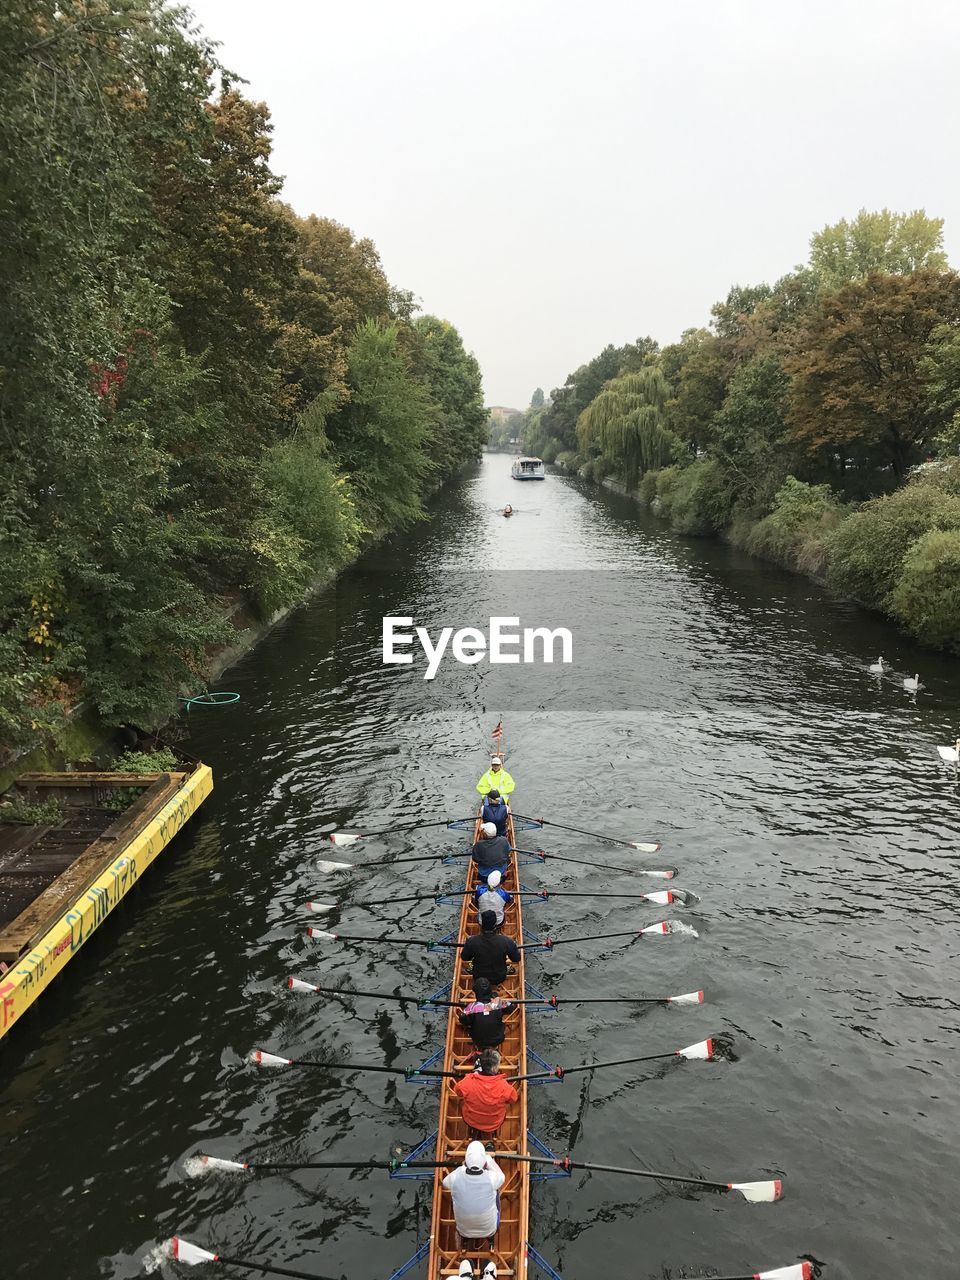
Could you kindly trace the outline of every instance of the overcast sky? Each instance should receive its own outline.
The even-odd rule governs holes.
[[[811,233],[862,208],[918,209],[946,219],[946,246],[952,262],[960,265],[960,186],[957,138],[960,98],[960,5],[951,0],[431,0],[191,0],[205,32],[222,42],[221,56],[272,109],[275,131],[274,170],[286,176],[285,197],[298,212],[330,216],[375,241],[391,283],[414,291],[426,310],[454,322],[482,365],[487,403],[524,407],[537,384],[549,390],[606,345],[650,334],[664,343],[709,320],[709,308],[732,284],[771,281],[805,259]]]

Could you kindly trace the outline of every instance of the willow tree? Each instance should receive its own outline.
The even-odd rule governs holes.
[[[651,365],[637,371],[623,374],[609,381],[577,418],[577,435],[583,451],[593,446],[614,465],[628,486],[634,486],[642,472],[667,466],[684,450],[682,444],[666,424],[665,409],[670,393],[669,385],[658,367]]]

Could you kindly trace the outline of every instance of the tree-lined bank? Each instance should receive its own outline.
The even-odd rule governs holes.
[[[722,534],[741,548],[804,572],[823,575],[835,590],[889,614],[924,643],[960,651],[960,276],[949,269],[942,247],[942,222],[919,212],[901,216],[885,210],[826,228],[812,238],[809,261],[772,285],[736,286],[712,310],[711,328],[686,330],[679,342],[662,348],[650,337],[604,351],[572,373],[547,403],[532,403],[519,424],[524,448],[596,480],[615,476],[686,535]]]
[[[270,168],[271,128],[267,106],[249,100],[184,14],[153,0],[11,0],[0,14],[0,130],[8,144],[0,214],[0,748],[57,728],[69,704],[89,697],[105,721],[153,722],[170,712],[180,691],[202,686],[209,649],[230,638],[229,613],[241,602],[261,618],[301,598],[311,584],[351,560],[362,540],[418,519],[427,489],[478,454],[486,433],[479,367],[449,323],[431,316],[416,317],[413,296],[388,282],[374,245],[327,217],[299,217],[280,200],[282,181]]]

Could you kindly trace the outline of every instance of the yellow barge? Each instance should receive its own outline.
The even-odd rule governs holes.
[[[210,767],[197,763],[170,772],[139,775],[108,772],[29,773],[18,778],[16,791],[60,802],[63,818],[46,826],[0,824],[0,1038],[6,1035],[122,899],[212,792],[213,779]],[[135,788],[136,798],[118,813],[113,798],[125,788]]]

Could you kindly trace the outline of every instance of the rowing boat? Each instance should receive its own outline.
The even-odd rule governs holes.
[[[664,1059],[709,1060],[714,1054],[710,1039],[671,1052],[553,1069],[527,1045],[527,1005],[555,1012],[559,1001],[537,991],[526,979],[524,958],[529,950],[548,950],[558,943],[627,936],[623,933],[593,934],[578,938],[539,938],[523,929],[522,896],[549,896],[522,887],[519,876],[521,859],[542,866],[543,850],[524,851],[517,846],[517,828],[542,827],[546,820],[508,815],[511,854],[503,883],[513,900],[505,908],[503,930],[520,945],[521,957],[497,992],[517,1004],[505,1022],[506,1038],[500,1047],[502,1072],[517,1085],[518,1100],[508,1107],[492,1153],[506,1176],[500,1191],[500,1221],[494,1237],[486,1241],[462,1241],[457,1234],[450,1195],[442,1184],[446,1172],[462,1163],[470,1136],[450,1084],[475,1069],[476,1051],[459,1019],[459,1009],[473,999],[472,980],[462,956],[462,944],[479,930],[474,894],[481,877],[471,857],[462,890],[430,895],[439,903],[460,897],[459,926],[441,939],[404,938],[409,944],[451,948],[454,954],[452,981],[433,995],[416,1001],[424,1012],[448,1006],[443,1046],[416,1068],[292,1059],[255,1049],[248,1060],[267,1067],[363,1070],[401,1075],[410,1083],[441,1083],[438,1130],[406,1152],[396,1149],[390,1160],[248,1163],[201,1155],[187,1161],[203,1171],[240,1174],[322,1169],[384,1169],[391,1178],[430,1179],[433,1184],[430,1236],[387,1280],[401,1280],[426,1260],[428,1280],[446,1280],[466,1274],[479,1278],[491,1264],[497,1277],[526,1280],[531,1265],[552,1280],[563,1279],[529,1241],[530,1183],[546,1178],[569,1177],[574,1169],[648,1179],[661,1186],[682,1185],[713,1193],[734,1193],[753,1203],[771,1203],[782,1196],[779,1177],[756,1182],[715,1181],[681,1174],[576,1161],[567,1156],[558,1157],[528,1129],[527,1080],[556,1083],[566,1075]],[[225,1256],[176,1236],[161,1247],[162,1255],[193,1265],[217,1262],[264,1274],[318,1280],[313,1274],[277,1264]],[[579,999],[574,1003],[629,1003],[694,1006],[703,1002],[702,990],[676,996],[608,996]],[[721,1277],[717,1280],[813,1280],[812,1263],[803,1261],[774,1269]],[[295,991],[412,1003],[410,998],[395,994],[324,987],[290,977],[286,986]],[[315,940],[380,945],[385,939],[309,928],[306,935]],[[479,815],[429,825],[481,835]],[[423,855],[358,864],[370,867],[441,857],[446,864],[470,853],[466,849],[458,855]],[[635,937],[663,937],[677,928],[663,921],[629,931]],[[656,852],[660,844],[600,836],[639,851]],[[363,833],[337,832],[328,839],[342,847],[364,838]],[[324,875],[357,869],[352,863],[319,862]],[[672,892],[653,894],[602,894],[671,902]],[[503,729],[497,724],[492,754],[504,758]],[[674,870],[655,871],[640,867],[630,873],[672,879]],[[627,869],[567,857],[568,862],[614,871]],[[337,903],[310,903],[311,911],[339,910]],[[529,1060],[547,1070],[527,1072]],[[353,1272],[351,1280],[374,1280]]]
[[[500,1275],[526,1280],[527,1272],[525,1243],[528,1237],[530,1167],[519,1160],[502,1162],[506,1179],[500,1191],[500,1223],[492,1247],[467,1254],[456,1232],[450,1196],[442,1186],[445,1169],[439,1165],[434,1174],[428,1277],[432,1280],[458,1275],[461,1260],[468,1255],[478,1275],[492,1258]],[[442,1087],[435,1159],[461,1163],[470,1137],[451,1088]],[[475,1070],[476,1051],[454,1005],[448,1009],[443,1061],[444,1069],[464,1075]],[[527,1083],[521,1080],[517,1083],[518,1100],[508,1105],[506,1117],[496,1137],[497,1159],[502,1153],[527,1154]],[[506,1035],[500,1047],[502,1072],[511,1077],[523,1073],[527,1062],[526,1006],[519,1003],[504,1024]],[[513,816],[509,815],[507,834],[513,851],[502,884],[513,899],[505,908],[502,930],[519,944],[523,939],[522,907]],[[472,858],[468,865],[456,939],[461,943],[480,931],[474,892],[482,879]],[[458,947],[455,954],[450,1000],[468,1003],[473,999],[472,979]],[[498,989],[499,997],[520,1001],[525,994],[525,951],[520,952],[521,958]],[[494,755],[502,755],[502,732],[496,736]],[[479,815],[474,829],[474,842],[481,837]]]

